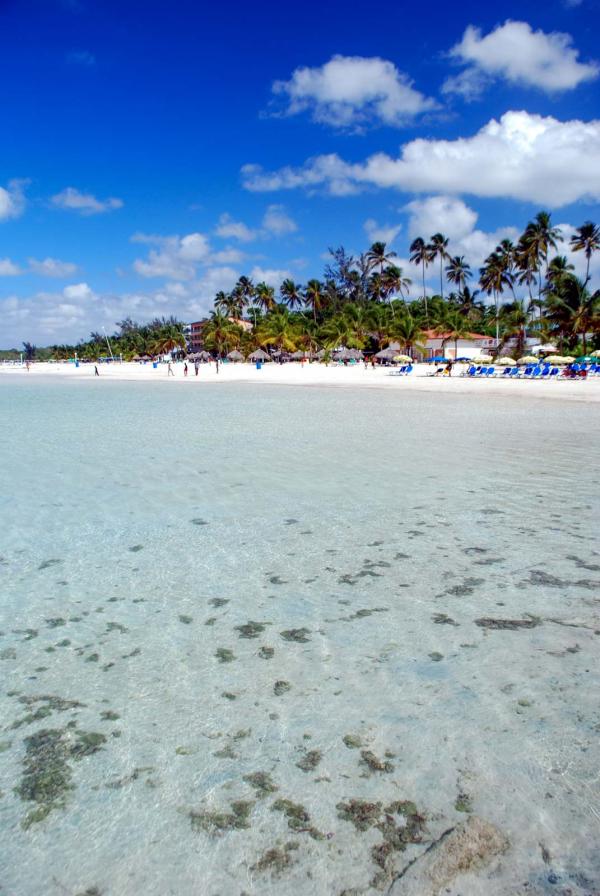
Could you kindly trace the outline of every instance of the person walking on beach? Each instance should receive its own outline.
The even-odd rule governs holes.
[[[217,357],[216,360],[216,372],[218,375],[219,371],[219,357]]]
[[[94,365],[94,374],[95,376],[99,376],[99,373],[97,365]]]
[[[184,377],[187,377],[188,373],[188,366],[186,361],[184,364]]]
[[[172,364],[170,360],[168,363],[168,376],[174,376],[174,371],[173,373]]]
[[[199,361],[197,360],[196,359],[194,363],[195,375],[198,376],[199,372]]]

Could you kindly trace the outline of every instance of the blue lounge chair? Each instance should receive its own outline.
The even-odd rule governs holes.
[[[494,375],[495,369],[493,366],[488,368],[487,367],[486,376],[487,377],[489,377]]]

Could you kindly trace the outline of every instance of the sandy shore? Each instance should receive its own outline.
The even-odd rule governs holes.
[[[284,365],[266,364],[258,371],[253,363],[220,364],[218,375],[214,364],[202,364],[196,378],[193,365],[189,365],[189,374],[184,378],[182,362],[173,365],[174,377],[168,376],[167,364],[162,364],[155,368],[150,364],[128,363],[100,364],[98,384],[107,380],[148,382],[153,381],[169,382],[174,386],[199,387],[205,384],[243,383],[280,385],[373,388],[431,392],[443,391],[462,394],[483,392],[498,395],[592,402],[600,402],[600,376],[583,381],[556,381],[495,378],[471,379],[460,375],[459,364],[451,377],[431,377],[432,367],[426,364],[416,365],[412,374],[407,377],[394,375],[391,368],[381,367],[365,369],[362,364],[345,367],[333,365],[288,363]],[[94,365],[82,364],[77,368],[72,364],[35,363],[28,369],[16,365],[0,364],[0,379],[51,377],[77,380],[94,379]]]

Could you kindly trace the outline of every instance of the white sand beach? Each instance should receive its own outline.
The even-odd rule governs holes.
[[[309,363],[266,364],[259,370],[251,363],[220,363],[218,374],[214,363],[200,365],[197,377],[192,364],[188,364],[188,377],[184,376],[184,362],[172,364],[174,376],[169,376],[167,364],[161,364],[155,369],[151,363],[124,362],[98,365],[100,376],[95,379],[93,363],[80,364],[78,368],[72,363],[34,363],[28,370],[23,366],[0,363],[0,377],[20,378],[46,376],[76,380],[97,379],[99,384],[105,380],[150,382],[170,382],[174,387],[184,384],[190,388],[209,384],[244,383],[277,385],[392,389],[401,391],[450,392],[455,394],[488,393],[494,395],[590,402],[600,402],[600,377],[591,377],[585,380],[537,380],[506,378],[501,375],[482,379],[460,376],[468,365],[456,365],[451,376],[431,376],[435,368],[428,364],[417,364],[410,376],[398,376],[394,369],[387,367],[365,368],[363,364],[344,366]]]

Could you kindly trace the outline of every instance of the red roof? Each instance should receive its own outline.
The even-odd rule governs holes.
[[[430,329],[424,331],[424,332],[428,339],[447,339],[452,338],[451,332],[440,332]],[[471,340],[481,340],[492,339],[488,335],[473,333],[469,333],[464,336],[459,338]]]

